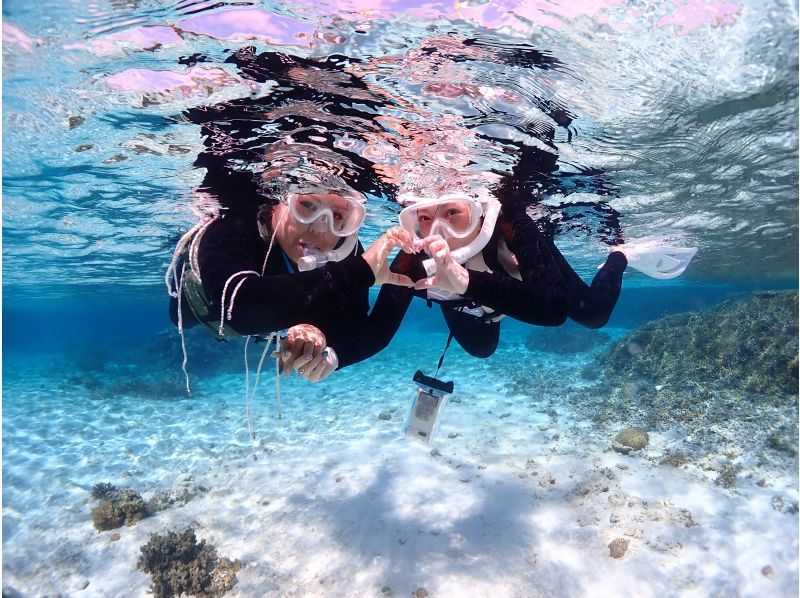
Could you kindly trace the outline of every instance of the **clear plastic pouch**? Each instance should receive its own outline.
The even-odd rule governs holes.
[[[410,405],[403,430],[405,436],[427,445],[431,444],[436,434],[441,415],[447,402],[447,395],[453,392],[453,382],[446,383],[431,377],[425,376],[419,369],[413,378],[419,387],[417,393],[413,398]]]

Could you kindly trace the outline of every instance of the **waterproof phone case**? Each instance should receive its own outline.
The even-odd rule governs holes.
[[[416,440],[428,445],[432,442],[435,435],[440,417],[447,400],[447,395],[453,392],[453,382],[443,382],[435,378],[425,376],[419,369],[415,374],[413,379],[419,387],[416,395],[412,400],[404,428],[404,433],[406,437]]]

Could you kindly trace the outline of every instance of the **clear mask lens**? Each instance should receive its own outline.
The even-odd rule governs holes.
[[[339,196],[333,197],[326,197],[314,195],[291,194],[288,201],[290,209],[294,217],[303,224],[309,224],[319,221],[321,225],[325,225],[335,235],[342,237],[349,236],[357,232],[364,220],[366,213],[363,203],[358,200]]]
[[[445,238],[464,238],[474,232],[479,224],[482,211],[480,204],[471,198],[454,200],[427,201],[401,210],[400,221],[402,226],[411,233],[421,238],[437,234]]]

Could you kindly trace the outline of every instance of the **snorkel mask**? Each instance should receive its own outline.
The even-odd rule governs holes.
[[[398,201],[408,205],[400,213],[399,218],[401,226],[415,237],[415,241],[420,241],[426,236],[438,234],[446,239],[453,238],[461,239],[470,236],[480,226],[477,236],[468,245],[452,250],[451,255],[455,261],[462,264],[479,253],[488,243],[491,238],[501,206],[497,199],[491,198],[479,200],[465,193],[452,193],[436,198],[421,197],[410,194],[404,194],[398,197]],[[436,265],[433,259],[426,259],[423,263],[426,273],[430,277],[436,273]],[[427,235],[421,230],[430,226]]]
[[[293,216],[300,222],[304,224],[310,224],[315,223],[327,228],[332,234],[341,237],[348,237],[357,233],[365,218],[366,212],[362,197],[349,197],[337,194],[325,194],[327,195],[294,193],[288,196],[288,205]]]
[[[318,231],[328,231],[342,239],[333,249],[325,251],[313,246],[303,247],[304,255],[299,258],[297,266],[299,271],[310,271],[330,261],[340,261],[355,251],[358,241],[357,234],[366,217],[366,197],[354,189],[339,174],[341,170],[333,159],[318,147],[286,141],[280,148],[270,150],[262,175],[262,187],[264,194],[276,198],[289,208],[288,212],[298,222]],[[266,228],[259,224],[262,236],[266,239]]]
[[[300,222],[315,227],[323,227],[344,240],[336,247],[328,251],[323,251],[315,247],[309,246],[304,247],[304,254],[298,261],[298,271],[310,271],[330,261],[340,261],[355,251],[357,243],[357,233],[364,221],[366,213],[364,196],[353,192],[346,194],[337,189],[332,193],[293,193],[289,195],[287,203],[293,217]]]

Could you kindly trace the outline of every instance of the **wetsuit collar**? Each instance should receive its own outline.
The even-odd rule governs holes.
[[[294,273],[296,272],[296,268],[292,263],[288,256],[283,250],[284,249],[280,249],[283,259],[289,273]]]

